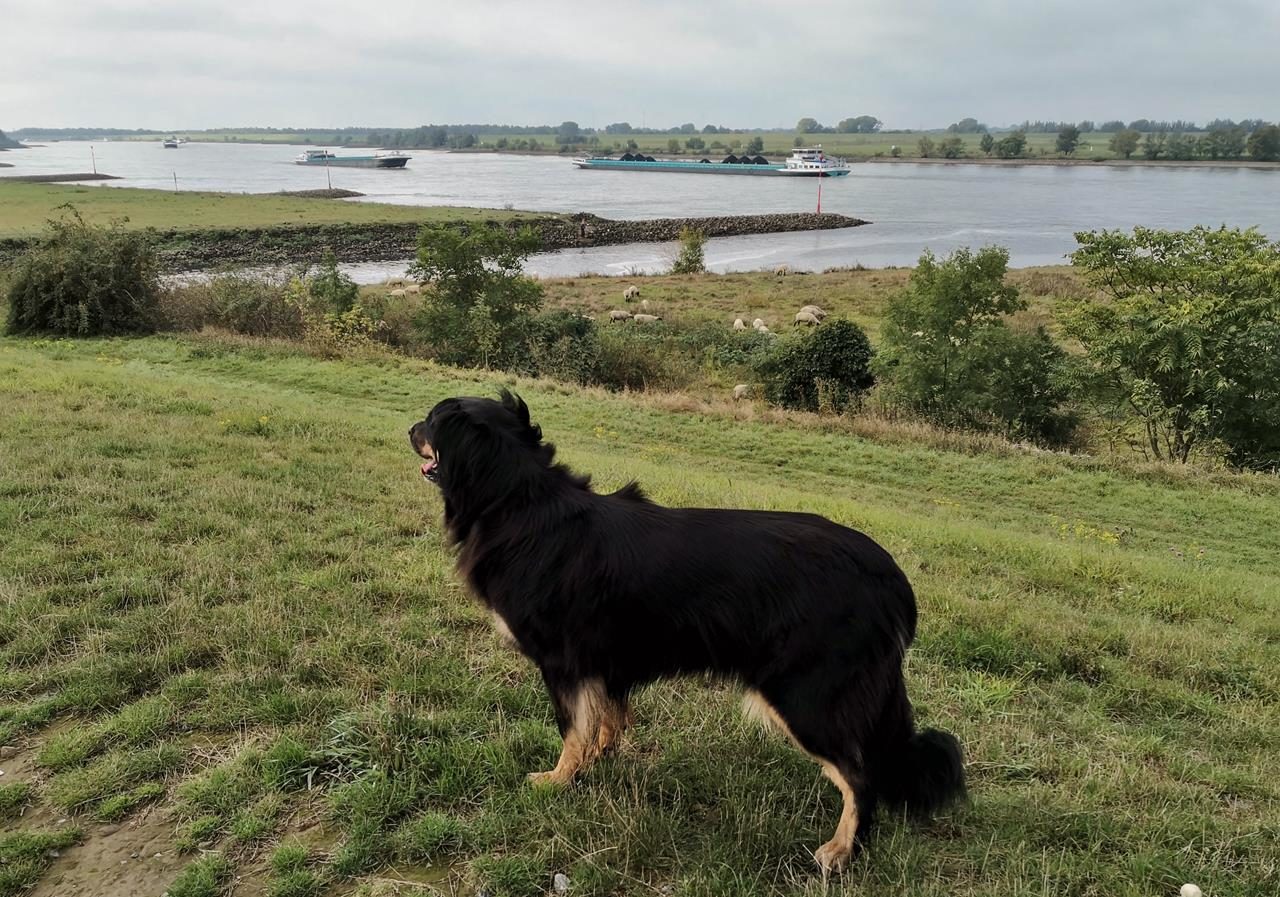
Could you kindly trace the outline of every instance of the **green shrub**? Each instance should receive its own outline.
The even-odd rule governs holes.
[[[877,370],[885,384],[884,395],[889,404],[945,425],[1003,431],[1006,436],[1061,444],[1070,438],[1076,419],[1063,408],[1072,397],[1063,350],[1042,330],[1015,333],[1007,324],[1007,317],[1027,305],[1014,286],[1006,283],[1008,252],[1001,247],[986,247],[975,253],[962,248],[940,262],[930,253],[923,254],[907,288],[892,299],[887,307]]]
[[[439,361],[449,364],[487,367],[508,370],[517,368],[524,359],[531,320],[542,304],[542,285],[521,273],[524,260],[541,245],[535,232],[529,229],[514,232],[504,228],[483,226],[462,229],[446,225],[424,225],[420,232],[417,258],[409,273],[434,285],[426,294],[415,321],[422,338]]]
[[[243,273],[229,273],[213,278],[208,285],[212,318],[206,321],[244,335],[297,339],[303,337],[305,330],[304,304],[300,302],[301,288],[296,279],[284,281]]]
[[[756,371],[769,402],[789,408],[812,411],[843,411],[857,402],[875,382],[870,369],[873,350],[865,333],[857,324],[844,320],[833,320],[807,333],[795,335],[782,342],[775,350],[763,356],[757,364]]]
[[[705,272],[704,247],[707,239],[704,233],[694,228],[684,227],[679,234],[680,252],[671,269],[671,274],[696,274]]]
[[[568,311],[555,311],[535,317],[529,324],[527,373],[585,385],[597,381],[600,350],[597,328],[594,320]]]
[[[120,222],[106,228],[87,224],[73,211],[70,216],[50,222],[47,237],[17,260],[9,279],[7,328],[9,333],[52,333],[83,336],[152,332],[156,327],[160,291],[155,251],[147,233],[125,231]]]
[[[307,278],[306,283],[311,296],[318,300],[328,312],[338,315],[342,315],[350,311],[359,302],[359,287],[352,279],[339,270],[336,257],[331,249],[326,249],[317,273]]]

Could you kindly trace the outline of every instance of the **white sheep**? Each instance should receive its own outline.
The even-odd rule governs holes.
[[[634,299],[639,298],[640,294],[640,289],[636,286],[632,285],[627,287],[623,292],[624,301],[631,301]]]
[[[766,326],[764,321],[760,318],[756,318],[752,323],[752,328],[756,330]]]
[[[774,272],[776,277],[782,277],[786,276],[791,273],[789,267],[785,265],[781,265],[776,268]]]
[[[757,327],[755,329],[756,331],[763,334],[769,334],[773,332],[765,325],[762,323]]]
[[[611,322],[625,322],[630,320],[634,317],[631,312],[624,310],[611,310],[609,313],[609,318]]]
[[[392,297],[403,297],[407,294],[405,289],[392,289],[389,294]]]
[[[805,305],[799,311],[810,313],[817,317],[820,322],[826,317],[828,313],[820,307],[813,305]]]
[[[812,313],[805,311],[797,312],[792,325],[795,326],[803,324],[807,326],[817,326],[820,322],[819,318]]]
[[[642,299],[640,303],[640,307],[642,311],[646,312],[650,312],[650,307],[649,303],[647,299]]]
[[[738,384],[734,386],[732,393],[734,401],[740,401],[749,397],[750,388],[748,384]]]
[[[661,316],[657,316],[650,314],[638,314],[633,316],[636,324],[648,324],[657,322],[662,320]]]
[[[747,327],[742,318],[736,318],[734,321],[732,326],[734,331],[745,331]]]
[[[384,284],[389,287],[402,287],[406,285],[406,279],[403,277],[389,277]]]
[[[421,291],[421,285],[415,282],[409,284],[404,288],[406,293],[411,294],[419,294]]]

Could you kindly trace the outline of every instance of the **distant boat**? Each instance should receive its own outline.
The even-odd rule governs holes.
[[[773,163],[761,155],[737,157],[731,154],[718,163],[705,158],[699,161],[656,159],[650,156],[627,153],[618,158],[596,156],[582,157],[572,160],[575,166],[586,169],[631,170],[773,176],[832,177],[848,175],[850,170],[845,160],[827,155],[820,146],[809,148],[796,148],[784,163]]]
[[[338,156],[327,150],[316,149],[305,151],[294,158],[294,164],[316,166],[349,167],[384,169],[393,169],[404,168],[412,157],[406,154],[394,151],[377,151],[370,155],[352,156]]]
[[[171,136],[163,140],[163,148],[178,148],[183,141],[175,136]]]

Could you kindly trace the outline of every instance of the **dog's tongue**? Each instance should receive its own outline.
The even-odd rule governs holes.
[[[436,469],[437,462],[433,460],[423,463],[421,466],[421,473],[424,478],[430,479]]]

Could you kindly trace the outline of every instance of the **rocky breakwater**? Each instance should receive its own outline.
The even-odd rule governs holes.
[[[251,267],[316,263],[326,250],[332,250],[340,262],[351,263],[406,260],[415,256],[420,225],[415,223],[303,225],[257,228],[154,232],[163,267],[171,272],[247,266]],[[574,248],[677,240],[683,228],[697,229],[710,238],[853,227],[869,222],[837,214],[775,214],[639,220],[613,220],[587,214],[544,216],[520,219],[446,223],[460,229],[487,227],[514,229],[529,227],[538,232],[544,252]],[[0,240],[0,264],[34,244],[30,239]]]

